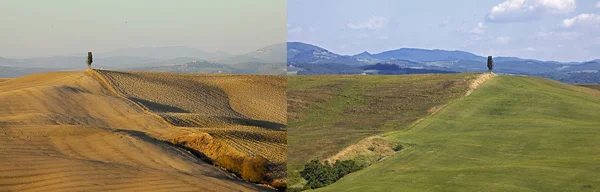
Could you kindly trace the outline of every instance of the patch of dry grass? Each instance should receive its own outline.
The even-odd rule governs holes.
[[[582,85],[577,85],[579,86],[588,88],[598,90],[600,90],[600,84],[580,84]]]

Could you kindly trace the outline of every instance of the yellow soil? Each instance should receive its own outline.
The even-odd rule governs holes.
[[[469,89],[466,94],[466,96],[470,95],[478,86],[482,84],[489,79],[490,79],[496,76],[496,74],[489,72],[491,73],[483,73],[479,75],[478,76],[474,81],[470,84]]]
[[[286,119],[286,89],[285,85],[286,79],[280,76],[256,75],[218,75],[196,74],[180,74],[153,72],[130,72],[98,70],[119,93],[131,100],[136,101],[154,113],[159,115],[175,126],[185,127],[210,133],[214,137],[224,141],[241,152],[251,155],[260,155],[275,163],[284,163],[286,159],[286,133],[284,127]]]
[[[128,191],[262,191],[270,189],[242,181],[223,170],[203,162],[188,152],[173,146],[161,140],[193,134],[199,134],[203,131],[174,127],[155,115],[148,113],[131,101],[117,96],[89,72],[61,72],[37,74],[0,82],[0,141],[0,191],[107,191],[111,190]]]
[[[372,136],[367,138],[366,138],[357,143],[346,148],[326,160],[333,163],[337,160],[350,160],[362,155],[369,156],[378,156],[381,160],[395,153],[393,149],[395,145],[394,143],[380,136]]]

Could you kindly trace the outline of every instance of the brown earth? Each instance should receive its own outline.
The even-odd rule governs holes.
[[[167,107],[171,103],[160,103],[146,97],[138,98],[154,102],[146,103],[132,100],[116,93],[128,91],[130,87],[120,87],[105,81],[94,70],[84,72],[60,72],[36,74],[0,82],[0,173],[0,191],[107,191],[111,190],[126,191],[267,191],[273,189],[243,181],[224,170],[200,160],[192,149],[185,150],[166,141],[175,138],[209,133],[199,128],[175,126],[161,118],[169,115],[154,112],[153,104]],[[206,115],[218,111],[220,116],[246,118],[250,120],[261,118],[268,123],[278,115],[255,114],[240,112],[234,109],[246,107],[235,103],[231,109],[218,109],[224,103],[222,98],[212,97],[217,104],[211,103],[211,96],[195,102],[206,108],[192,107],[184,109],[197,112],[207,109],[215,109],[201,115]],[[170,100],[176,100],[183,92],[153,92],[160,97]],[[253,130],[264,128],[253,125],[238,125],[230,122],[231,127],[238,126]],[[265,144],[269,137],[256,141],[259,146],[269,146],[276,142]],[[132,81],[136,87],[145,87],[145,81]],[[236,138],[243,138],[243,134],[238,137],[232,136],[232,141],[222,140],[226,143],[236,143]],[[276,163],[275,155],[264,155],[266,159]],[[204,127],[208,129],[222,128],[225,132],[230,130],[228,125],[223,127]],[[249,152],[236,149],[240,154],[252,154]],[[176,74],[169,74],[175,78],[183,77]],[[137,78],[134,73],[129,73],[132,79]],[[221,76],[223,80],[228,76]]]

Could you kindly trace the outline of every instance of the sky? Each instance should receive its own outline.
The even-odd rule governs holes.
[[[586,61],[600,58],[600,0],[466,0],[456,1],[434,0],[326,0],[287,0],[287,28],[288,42],[297,41],[317,45],[338,54],[353,55],[366,51],[374,53],[401,48],[418,48],[468,51],[479,55],[508,56],[543,60],[566,61]]]
[[[266,46],[286,42],[286,0],[258,0],[254,1],[236,0],[180,0],[174,1],[152,0],[104,0],[100,1],[58,0],[49,1],[45,0],[2,0],[0,4],[0,56],[9,58],[51,56],[91,51],[96,52],[106,52],[124,48],[173,46],[184,46],[209,51],[223,51],[235,54],[247,53]]]

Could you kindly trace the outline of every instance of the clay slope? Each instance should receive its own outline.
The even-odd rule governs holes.
[[[98,70],[111,86],[116,88],[118,93],[143,106],[153,113],[161,116],[171,124],[180,127],[187,127],[208,132],[214,137],[221,139],[242,152],[255,155],[260,155],[274,162],[281,163],[285,162],[286,136],[285,128],[286,112],[285,78],[278,76],[243,75],[212,75],[182,74],[147,72],[127,72]]]
[[[225,75],[185,74],[150,72],[133,72],[96,70],[99,78],[120,95],[152,114],[156,114],[170,124],[183,130],[208,133],[209,137],[202,134],[194,134],[168,139],[172,143],[195,150],[215,164],[235,173],[245,180],[273,185],[281,187],[286,177],[285,170],[287,133],[285,127],[287,111],[286,106],[286,79],[280,76],[264,75]],[[263,158],[267,161],[266,166],[261,163]],[[247,162],[254,162],[246,167]]]
[[[218,168],[203,162],[188,152],[162,141],[167,139],[194,133],[194,130],[176,128],[154,115],[146,112],[130,101],[117,96],[104,86],[94,77],[91,71],[85,72],[64,72],[37,74],[0,82],[0,141],[0,191],[203,191],[263,191],[269,189],[245,182]]]

